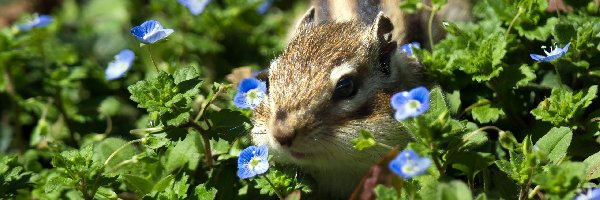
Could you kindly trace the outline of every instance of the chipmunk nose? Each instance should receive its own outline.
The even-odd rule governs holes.
[[[285,123],[278,123],[278,126],[275,126],[274,130],[273,130],[272,134],[274,138],[280,145],[285,146],[291,146],[297,134],[296,133],[295,129],[289,126],[286,126]]]
[[[293,141],[295,137],[295,134],[276,134],[278,135],[274,135],[275,140],[281,145],[284,146],[291,146]]]

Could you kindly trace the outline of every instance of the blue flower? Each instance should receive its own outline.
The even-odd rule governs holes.
[[[411,42],[413,43],[408,43],[401,46],[400,49],[405,52],[406,52],[408,56],[412,56],[413,54],[412,55],[412,50],[413,48],[418,49],[422,48],[420,47],[420,43],[418,42]]]
[[[393,172],[399,176],[405,179],[409,179],[415,176],[423,174],[431,164],[431,160],[427,157],[420,157],[412,150],[405,150],[401,152],[389,163],[388,168]]]
[[[268,158],[268,149],[266,145],[262,145],[258,146],[252,146],[248,147],[241,152],[238,159],[238,169],[237,174],[239,178],[244,179],[253,177],[257,175],[265,173],[269,169]]]
[[[403,120],[410,117],[414,117],[423,114],[429,107],[429,91],[424,87],[420,86],[409,91],[405,91],[399,92],[395,94],[391,97],[391,106],[396,110],[394,117],[397,121]]]
[[[238,107],[244,109],[255,109],[259,105],[266,95],[266,83],[255,78],[246,78],[241,81],[238,87],[238,90],[234,98],[234,104]]]
[[[600,188],[595,188],[593,189],[588,189],[587,192],[581,194],[576,197],[575,200],[595,200],[600,199]]]
[[[141,26],[136,26],[131,29],[131,34],[135,37],[141,42],[146,44],[153,43],[166,37],[173,33],[173,29],[164,29],[162,25],[158,21],[154,20],[149,20],[139,25]]]
[[[264,0],[264,2],[260,4],[257,8],[257,12],[261,15],[265,14],[272,5],[273,4],[273,0]]]
[[[28,20],[24,23],[17,25],[17,28],[21,31],[28,31],[36,27],[45,27],[49,25],[52,21],[52,17],[47,15],[34,15],[33,18]]]
[[[130,68],[133,61],[135,57],[134,52],[128,49],[123,49],[116,55],[115,56],[113,61],[109,63],[109,64],[105,71],[106,76],[106,80],[113,80],[122,77]]]
[[[203,11],[207,5],[207,4],[211,2],[211,0],[178,0],[178,4],[179,3],[188,9],[192,14],[197,16],[198,15],[203,12]]]
[[[550,52],[546,51],[546,46],[542,46],[542,50],[543,48],[546,55],[546,56],[535,54],[530,54],[530,57],[535,60],[537,61],[550,62],[556,59],[561,57],[567,52],[570,45],[570,41],[565,47],[561,48],[555,45],[554,48],[550,47]]]

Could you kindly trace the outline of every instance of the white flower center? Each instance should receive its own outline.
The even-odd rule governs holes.
[[[263,92],[257,88],[249,90],[245,95],[247,103],[251,105],[256,106],[260,104],[260,103],[263,99],[265,95],[264,92]]]
[[[419,101],[415,100],[409,100],[405,105],[405,110],[411,113],[413,113],[417,111],[420,106],[421,108],[421,103]]]
[[[418,171],[418,169],[417,162],[416,162],[413,160],[407,160],[406,164],[403,166],[402,167],[402,171],[406,174],[413,175],[417,173]]]

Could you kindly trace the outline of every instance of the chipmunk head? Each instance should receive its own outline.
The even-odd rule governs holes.
[[[297,26],[296,32],[283,53],[272,62],[269,70],[267,95],[263,102],[256,110],[253,117],[254,125],[252,132],[253,141],[258,144],[268,144],[277,161],[295,164],[312,174],[320,185],[327,184],[340,190],[352,189],[353,185],[346,186],[350,183],[323,183],[327,177],[320,178],[317,173],[347,173],[343,176],[352,176],[360,178],[367,168],[386,151],[376,148],[365,151],[354,150],[350,140],[358,136],[359,128],[371,131],[379,141],[392,145],[403,144],[409,140],[408,134],[402,133],[392,117],[392,110],[389,105],[390,94],[396,91],[414,86],[419,77],[413,60],[397,50],[397,43],[390,38],[393,26],[388,18],[380,14],[371,25],[356,22],[324,23],[316,23],[314,9],[310,9]],[[354,179],[350,184],[357,183]]]

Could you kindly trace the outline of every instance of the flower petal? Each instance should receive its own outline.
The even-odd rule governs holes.
[[[248,167],[248,164],[244,164],[246,165],[240,166],[242,167],[238,166],[237,176],[242,179],[245,179],[250,178],[256,175],[256,173]]]
[[[530,54],[530,57],[533,59],[537,61],[545,61],[543,60],[547,57],[546,56],[535,54]]]

